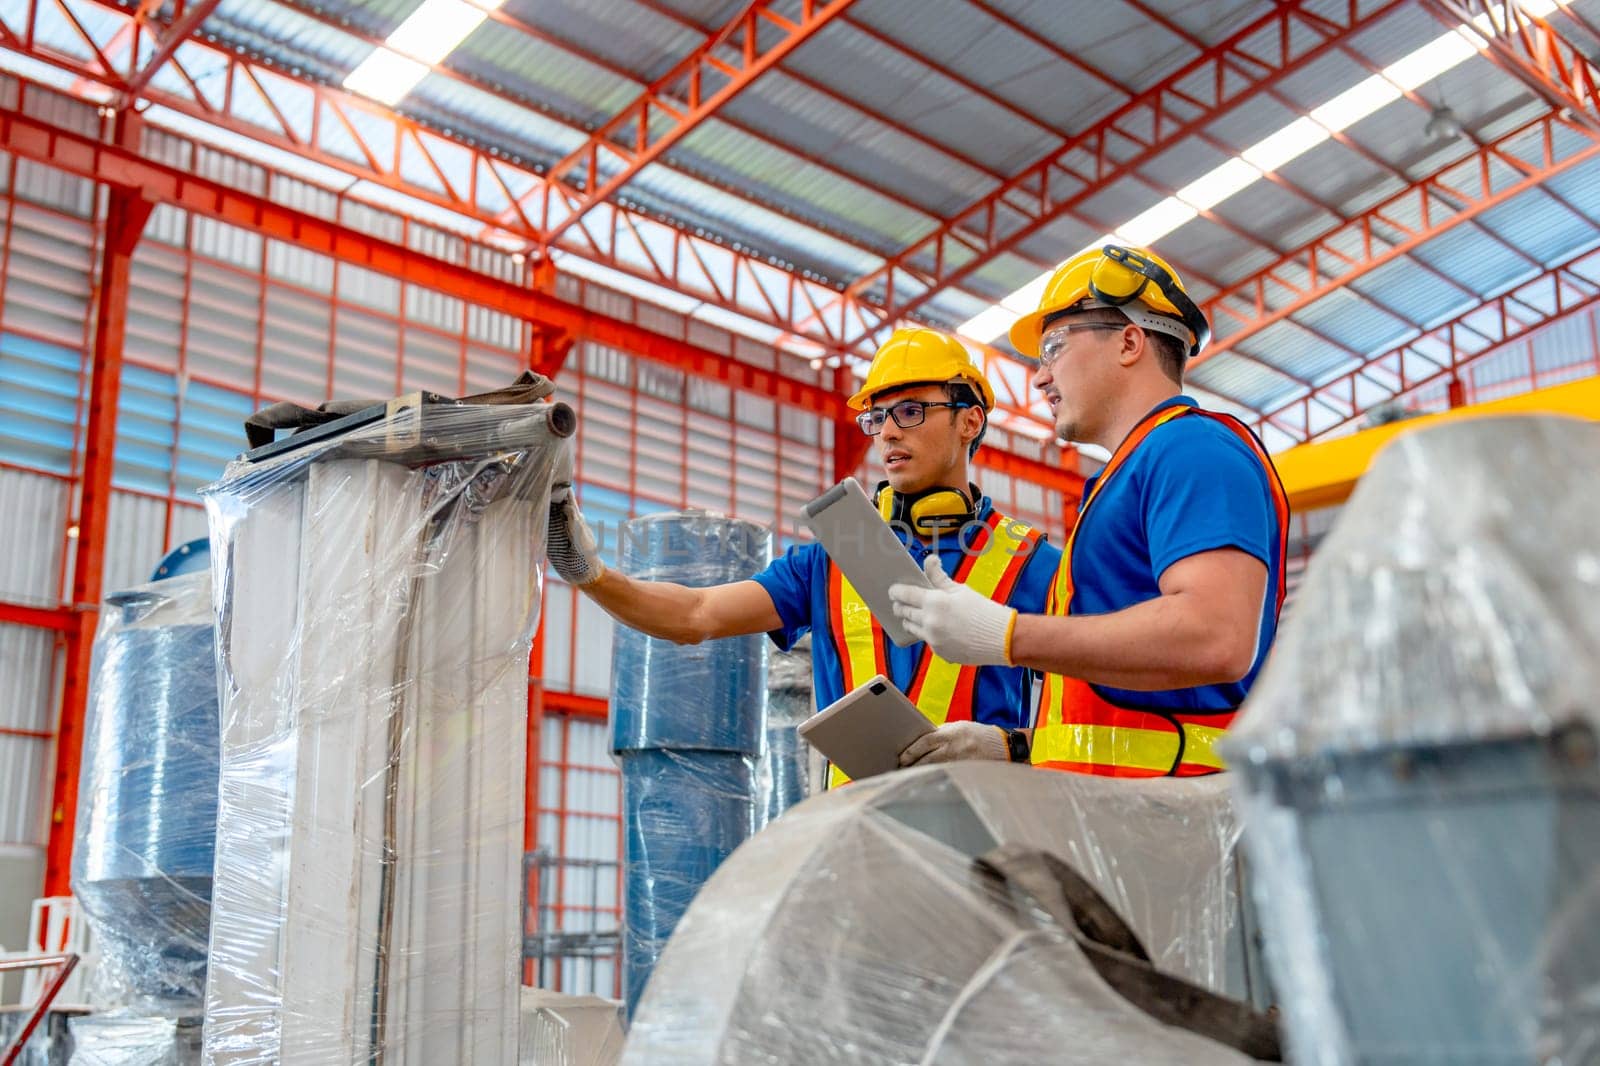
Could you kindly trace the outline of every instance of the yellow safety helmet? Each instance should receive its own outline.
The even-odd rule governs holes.
[[[1038,358],[1043,331],[1058,317],[1068,312],[1107,308],[1116,309],[1141,328],[1174,336],[1186,345],[1189,358],[1198,354],[1210,339],[1210,325],[1169,264],[1149,250],[1107,245],[1079,253],[1058,267],[1046,285],[1037,310],[1018,319],[1008,334],[1013,344],[1023,355]]]
[[[846,402],[851,410],[862,411],[867,409],[873,396],[889,389],[921,383],[943,383],[962,380],[971,384],[981,397],[983,409],[988,413],[996,404],[992,386],[961,343],[951,336],[931,328],[899,328],[877,351],[862,388]]]

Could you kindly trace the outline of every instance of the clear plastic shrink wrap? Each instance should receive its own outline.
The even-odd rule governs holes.
[[[631,1066],[869,1064],[1125,1063],[1218,1066],[1252,1061],[1241,1053],[1154,1020],[1110,989],[1070,940],[1005,907],[975,870],[974,859],[1005,843],[1043,849],[1069,862],[1131,926],[1158,968],[1242,1000],[1249,990],[1228,985],[1241,937],[1233,853],[1238,834],[1225,781],[1219,779],[1123,781],[988,763],[958,763],[873,777],[807,800],[739,848],[706,884],[667,947],[633,1020],[623,1061]]]
[[[1600,429],[1586,422],[1549,416],[1482,419],[1417,429],[1382,450],[1313,560],[1267,666],[1224,748],[1237,779],[1269,964],[1297,1064],[1460,1062],[1507,1064],[1595,1062],[1600,1058],[1600,783],[1595,732],[1600,719]]]
[[[99,1010],[124,1007],[142,1011],[199,1012],[204,994],[216,819],[219,729],[210,577],[198,572],[111,594],[103,606],[95,642],[79,791],[72,882],[73,892],[94,933],[98,954],[90,995]]]
[[[114,1012],[73,1017],[69,1024],[73,1046],[71,1066],[198,1066],[201,1061],[201,1019],[197,1016],[178,1018],[130,1015]]]
[[[760,825],[765,796],[758,793],[758,772],[766,724],[767,686],[767,637],[754,635],[679,645],[619,626],[613,649],[612,747],[621,768],[623,801],[625,999],[631,1011],[685,908],[718,865]],[[618,566],[632,577],[703,587],[747,579],[764,568],[770,557],[771,531],[751,522],[699,510],[643,516],[622,526]]]
[[[764,826],[811,794],[811,749],[795,730],[815,712],[811,652],[811,636],[808,632],[787,652],[768,648],[768,710],[758,788],[764,807],[758,814],[758,821]]]
[[[576,421],[565,404],[436,404],[333,424],[251,452],[204,492],[210,523],[222,693],[220,801],[204,1042],[206,1064],[509,1066],[517,1061],[527,687],[530,646],[537,619],[552,473]]]

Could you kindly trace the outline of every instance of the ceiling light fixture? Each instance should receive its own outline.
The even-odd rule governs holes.
[[[377,48],[344,79],[343,87],[390,107],[396,104],[495,10],[505,0],[425,0],[387,37],[384,45]]]

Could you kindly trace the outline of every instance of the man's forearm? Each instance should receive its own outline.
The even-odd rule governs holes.
[[[1059,673],[1094,683],[1136,691],[1156,691],[1236,681],[1249,671],[1250,660],[1241,658],[1238,642],[1216,625],[1209,612],[1191,594],[1164,595],[1112,614],[1074,616],[1018,615],[1009,650],[1014,664],[1050,673]]]
[[[614,568],[608,568],[597,581],[582,587],[582,591],[619,622],[652,636],[682,644],[697,644],[710,637],[702,620],[703,591],[671,582],[639,580],[623,574]]]

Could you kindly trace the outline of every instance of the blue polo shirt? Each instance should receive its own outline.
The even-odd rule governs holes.
[[[1121,465],[1079,527],[1073,547],[1074,594],[1070,614],[1108,614],[1160,596],[1159,579],[1168,567],[1187,557],[1214,549],[1235,548],[1256,557],[1269,568],[1255,658],[1249,674],[1239,683],[1145,693],[1093,685],[1103,698],[1123,707],[1173,711],[1231,709],[1240,705],[1255,679],[1274,639],[1278,618],[1276,591],[1279,578],[1280,536],[1269,475],[1254,451],[1226,426],[1211,418],[1190,413],[1157,426]],[[1193,399],[1179,396],[1153,410],[1181,403],[1195,406]],[[1099,475],[1085,483],[1084,500],[1088,500]]]
[[[830,624],[830,606],[827,601],[829,559],[819,543],[796,544],[753,579],[769,593],[783,625],[769,635],[784,651],[808,631],[815,629],[812,647],[813,680],[817,707],[824,708],[845,695],[841,650],[835,647]],[[974,686],[973,721],[1020,729],[1032,725],[1033,698],[1029,672],[1017,667],[979,666]],[[1006,602],[1023,613],[1044,613],[1049,588],[1061,559],[1060,548],[1041,540],[1024,566]],[[922,642],[902,648],[886,638],[888,677],[904,692],[912,686],[925,646]],[[938,547],[945,572],[955,574],[963,559],[963,541],[949,536]],[[919,568],[931,550],[930,545],[896,528]],[[986,496],[977,508],[977,520],[986,520],[993,507]]]

